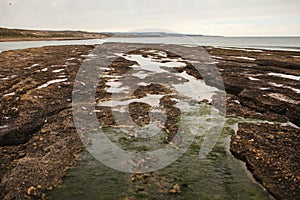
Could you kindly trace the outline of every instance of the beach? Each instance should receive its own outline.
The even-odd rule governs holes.
[[[173,84],[175,89],[183,93],[180,87],[182,79],[167,79],[164,73],[172,73],[197,84],[205,83],[211,96],[187,101],[190,106],[213,107],[224,117],[230,131],[223,137],[229,140],[227,153],[246,163],[255,180],[267,190],[270,199],[297,199],[299,195],[299,167],[300,85],[300,52],[246,48],[227,48],[207,46],[203,48],[209,56],[205,67],[201,68],[203,75],[194,67],[198,61],[203,61],[201,56],[192,52],[202,51],[201,47],[185,45],[108,43],[104,47],[117,49],[108,66],[104,62],[99,64],[106,73],[106,77],[99,78],[95,92],[96,108],[95,112],[101,128],[117,128],[121,125],[125,127],[132,124],[126,124],[126,116],[130,116],[136,124],[141,127],[152,123],[149,116],[152,104],[146,101],[128,101],[129,109],[121,112],[122,105],[118,101],[114,107],[105,102],[114,100],[114,93],[120,94],[125,91],[113,79],[125,76],[135,66],[143,66],[137,62],[144,58],[151,58],[164,67],[159,67],[149,75],[146,68],[136,73],[134,77],[142,80],[161,75],[161,83],[138,85],[135,79],[129,79],[128,84],[138,86],[131,98],[137,100],[156,95],[158,103],[166,113],[166,117],[161,126],[165,137],[159,143],[163,144],[172,142],[175,149],[180,147],[181,139],[175,136],[179,129],[178,119],[184,111],[176,107],[176,103],[181,97],[166,86]],[[66,45],[6,51],[0,53],[0,92],[1,96],[0,147],[0,155],[1,199],[47,199],[47,193],[64,184],[63,179],[78,161],[78,155],[84,148],[83,142],[77,133],[72,112],[72,95],[74,84],[84,85],[86,83],[75,83],[77,73],[83,63],[94,58],[95,45]],[[190,180],[179,181],[175,178],[177,174],[164,176],[153,173],[143,173],[135,172],[125,178],[129,185],[121,199],[144,199],[151,198],[151,184],[158,182],[156,188],[160,198],[181,199],[189,190]],[[183,59],[181,55],[171,53],[180,48],[183,54],[188,56],[194,60]],[[224,194],[218,195],[208,194],[202,198],[222,199]],[[224,102],[218,94],[219,90],[227,93]],[[117,123],[114,117],[115,111],[122,119]],[[131,149],[137,151],[149,151],[146,147]],[[207,66],[215,66],[218,72],[210,71]],[[170,70],[167,63],[172,63],[178,66]],[[161,115],[157,112],[156,118],[160,119]],[[220,79],[214,73],[219,73]],[[126,135],[131,138],[136,136]],[[137,50],[128,51],[132,48]]]

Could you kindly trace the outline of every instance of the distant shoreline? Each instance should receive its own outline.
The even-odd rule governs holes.
[[[21,41],[42,41],[63,40],[79,40],[96,39],[100,39],[105,38],[110,36],[109,34],[80,31],[54,31],[34,30],[16,29],[12,29],[2,28],[0,26],[0,42]]]
[[[97,39],[101,39],[109,37],[126,38],[132,38],[155,37],[200,37],[205,35],[197,34],[182,34],[178,33],[156,32],[96,32],[76,31],[62,30],[64,31],[44,30],[36,30],[16,29],[0,28],[0,42],[4,42],[27,41],[37,41],[70,40],[82,40]],[[213,37],[221,37],[219,36],[210,36]]]
[[[85,40],[98,39],[102,39],[106,37],[100,38],[75,38],[69,37],[71,38],[0,38],[0,42],[17,42],[34,41],[56,41],[73,40]]]

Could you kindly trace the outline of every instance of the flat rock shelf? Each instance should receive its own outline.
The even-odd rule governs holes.
[[[101,47],[119,49],[110,57],[108,65],[97,65],[102,73],[95,89],[95,111],[100,127],[109,139],[128,151],[150,151],[171,142],[175,148],[180,148],[183,134],[195,135],[195,139],[188,150],[178,159],[167,167],[153,172],[145,173],[136,172],[130,173],[119,172],[100,163],[87,152],[75,128],[72,110],[72,93],[74,84],[86,85],[86,83],[74,83],[78,71],[85,62],[92,61],[98,56],[92,51],[100,46],[86,45],[71,45],[8,51],[0,53],[0,179],[0,199],[109,199],[187,199],[298,199],[300,192],[299,182],[300,176],[299,120],[300,102],[300,52],[267,50],[206,47],[196,47],[181,45],[106,43]],[[199,150],[205,139],[206,124],[212,111],[225,118],[223,129],[212,151],[204,158],[199,159]],[[171,50],[180,49],[190,58],[189,60]],[[208,52],[209,59],[202,59],[196,52]],[[135,85],[131,98],[121,98]],[[225,102],[219,95],[224,84],[226,94]],[[215,66],[222,79],[222,83],[211,70]],[[244,168],[241,161],[245,162],[250,174]],[[196,65],[207,75],[202,76]],[[143,138],[152,137],[146,144]],[[133,127],[140,127],[139,131],[135,131]],[[157,119],[154,123],[151,118]],[[158,134],[152,135],[155,130]]]

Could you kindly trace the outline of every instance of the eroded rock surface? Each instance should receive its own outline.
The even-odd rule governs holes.
[[[1,102],[0,109],[1,113],[0,124],[0,172],[1,180],[0,199],[41,199],[43,191],[58,185],[66,170],[74,164],[76,158],[75,153],[79,151],[82,145],[75,128],[72,120],[71,101],[71,96],[73,84],[76,73],[79,68],[81,63],[93,48],[93,46],[63,46],[59,47],[50,47],[2,52],[0,55],[1,71],[0,84]],[[57,79],[57,83],[52,81]]]
[[[300,193],[299,183],[300,174],[298,170],[300,166],[299,162],[300,148],[300,129],[287,126],[283,126],[276,124],[272,124],[264,123],[260,124],[248,123],[241,123],[239,126],[238,133],[232,137],[231,146],[231,152],[238,158],[246,162],[248,168],[252,171],[255,178],[261,182],[277,199],[295,199]]]
[[[84,59],[92,59],[93,55],[87,56],[95,46],[58,46],[2,52],[0,56],[0,110],[1,114],[0,125],[0,153],[1,199],[41,199],[44,191],[58,185],[66,170],[73,165],[76,159],[75,154],[81,149],[82,144],[76,132],[72,118],[71,99],[75,76]],[[298,52],[292,52],[246,49],[227,49],[206,47],[207,52],[212,56],[208,62],[212,65],[216,64],[223,79],[227,95],[226,105],[217,96],[192,104],[211,103],[224,113],[227,106],[227,116],[240,117],[272,121],[278,124],[240,124],[238,134],[232,138],[231,150],[236,157],[245,161],[257,180],[272,194],[279,199],[294,199],[299,192],[299,156],[299,129],[288,126],[277,125],[281,123],[291,122],[299,126],[300,92],[299,80],[300,75],[299,66],[300,61]],[[176,98],[180,98],[178,94],[173,94],[165,85],[185,83],[187,81],[169,76],[168,72],[180,73],[185,76],[191,76],[198,80],[203,80],[206,84],[215,88],[223,87],[214,71],[207,67],[199,68],[200,72],[193,67],[193,62],[181,60],[180,56],[170,51],[161,51],[162,47],[158,45],[150,45],[145,49],[128,52],[122,56],[117,56],[109,66],[99,66],[109,68],[108,77],[100,77],[96,90],[96,102],[103,102],[117,98],[115,84],[109,76],[125,76],[137,62],[128,59],[124,56],[140,55],[145,58],[150,57],[160,60],[162,73],[158,75],[152,74],[148,76],[143,70],[134,76],[147,81],[160,79],[162,84],[139,85],[132,95],[133,99],[145,98],[149,95],[161,95],[159,102],[167,114],[165,123],[160,125],[165,130],[167,141],[171,141],[178,129],[178,118],[181,114],[179,109],[175,106]],[[120,106],[113,107],[99,104],[94,107],[101,127],[117,125],[113,113],[117,111],[121,119],[124,114],[124,125],[129,112],[135,124],[142,126],[150,123],[150,104],[132,101],[129,105],[129,110],[122,111]],[[182,66],[171,69],[167,66],[170,59],[179,60]],[[129,81],[123,84],[125,92],[127,84],[134,85],[137,79],[125,79]],[[195,54],[199,52],[194,46],[186,54]],[[126,52],[126,44],[113,44],[118,46]],[[179,144],[181,139],[176,139]]]

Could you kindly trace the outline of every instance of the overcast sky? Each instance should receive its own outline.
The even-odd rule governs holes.
[[[183,33],[190,33],[210,35],[239,36],[300,36],[300,0],[0,0],[0,27],[33,29],[60,30],[81,30],[102,32],[107,31],[116,31],[123,32],[146,28],[155,29],[167,29],[174,32]]]

